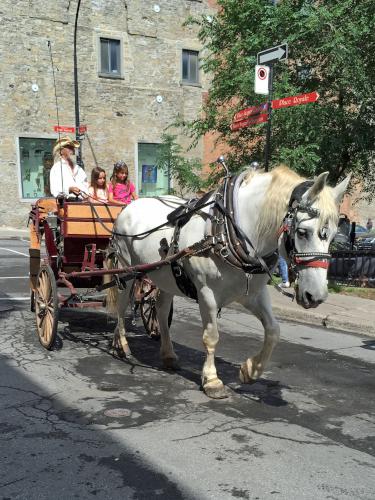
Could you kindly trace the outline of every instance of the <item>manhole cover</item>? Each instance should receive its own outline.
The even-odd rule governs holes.
[[[131,411],[127,409],[123,408],[112,408],[114,409],[109,409],[104,411],[104,415],[108,417],[126,417],[130,415],[131,413]]]
[[[118,384],[116,384],[108,382],[103,382],[97,386],[99,390],[104,391],[108,391],[108,392],[112,391],[116,391],[120,390],[120,388]]]

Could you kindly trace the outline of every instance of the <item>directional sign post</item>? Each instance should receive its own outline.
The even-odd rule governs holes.
[[[265,155],[265,170],[267,173],[269,166],[269,162],[271,147],[272,114],[272,106],[271,106],[273,91],[274,63],[278,61],[285,60],[288,58],[288,43],[283,44],[278,46],[272,47],[258,53],[257,56],[257,65],[265,65],[269,66],[268,93],[268,116],[266,136]]]
[[[268,117],[268,113],[262,113],[262,114],[255,116],[248,116],[250,117],[244,119],[238,120],[232,123],[230,127],[232,131],[235,131],[249,126],[250,125],[258,124],[267,122]]]
[[[318,101],[319,95],[315,90],[314,92],[292,96],[274,100],[272,102],[272,109],[279,109],[287,107],[305,104]]]
[[[275,62],[282,60],[286,60],[288,57],[288,44],[286,43],[281,45],[267,49],[258,53],[257,56],[257,65],[267,64],[268,65]]]

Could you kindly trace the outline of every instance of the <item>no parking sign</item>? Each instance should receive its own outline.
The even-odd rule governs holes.
[[[269,93],[269,76],[270,70],[269,66],[261,65],[256,65],[255,68],[255,85],[254,90],[256,94],[268,95]]]

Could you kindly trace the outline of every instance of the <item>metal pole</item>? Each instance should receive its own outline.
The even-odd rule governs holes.
[[[80,144],[77,154],[77,164],[83,167],[82,156],[82,148],[79,130],[80,125],[79,106],[78,76],[77,51],[77,35],[78,19],[81,2],[81,0],[78,0],[75,19],[74,34],[74,85],[75,107],[75,115],[76,139]]]
[[[269,66],[270,68],[268,86],[268,118],[266,135],[265,154],[265,171],[268,172],[269,170],[269,162],[271,154],[271,142],[272,120],[272,106],[273,86],[273,82],[274,68],[272,62]]]

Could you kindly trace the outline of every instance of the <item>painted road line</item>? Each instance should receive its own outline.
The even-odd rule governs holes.
[[[28,301],[30,300],[30,296],[20,297],[14,297],[11,296],[7,297],[0,297],[0,301]]]
[[[4,277],[0,277],[0,280],[15,279],[27,279],[30,277],[28,276],[6,276]]]
[[[3,250],[8,251],[12,253],[18,254],[26,257],[29,257],[29,255],[21,252],[19,252],[15,250],[10,249],[2,247],[0,247],[0,250]]]

